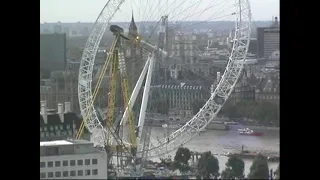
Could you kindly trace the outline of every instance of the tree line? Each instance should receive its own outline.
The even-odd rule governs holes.
[[[279,126],[280,112],[279,105],[276,103],[271,102],[267,101],[255,101],[243,100],[234,103],[230,101],[229,101],[224,105],[219,113],[219,115],[221,115],[227,117],[231,119],[239,119],[246,118],[255,120],[258,123],[262,125],[268,125],[272,124],[278,126]],[[192,104],[194,114],[198,112],[200,108],[204,105],[205,101],[197,101]]]
[[[254,120],[257,123],[261,125],[272,125],[279,126],[280,122],[280,111],[279,104],[273,102],[267,101],[256,101],[243,100],[233,103],[232,101],[228,101],[222,108],[218,115],[222,115],[231,119],[241,119],[246,118]],[[162,97],[158,95],[153,97],[152,106],[150,106],[150,111],[163,114],[167,114],[169,110],[169,97]],[[192,102],[192,110],[195,115],[201,108],[202,108],[206,101],[204,100],[199,100]]]
[[[173,162],[170,158],[168,159],[160,159],[163,165],[169,169],[173,171],[177,169],[180,171],[183,176],[185,176],[189,173],[197,175],[197,179],[208,179],[212,178],[217,179],[272,179],[280,179],[280,164],[277,169],[273,174],[272,170],[269,171],[268,162],[267,158],[260,154],[256,156],[250,168],[250,172],[246,178],[244,172],[245,168],[245,164],[243,160],[235,156],[230,156],[226,164],[226,168],[219,174],[219,161],[210,151],[202,153],[195,167],[191,167],[189,164],[189,160],[191,159],[191,152],[188,148],[180,147],[176,152]]]
[[[233,118],[247,118],[255,120],[258,123],[262,125],[268,125],[273,124],[278,126],[280,118],[279,113],[280,115],[280,109],[278,104],[273,102],[265,101],[253,101],[244,100],[233,103],[229,102],[225,104],[221,110],[220,114],[228,117],[232,119]]]

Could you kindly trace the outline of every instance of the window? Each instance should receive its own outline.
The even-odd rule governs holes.
[[[67,161],[63,161],[63,166],[68,166],[68,161],[66,160]]]
[[[90,165],[90,159],[85,159],[85,165]]]
[[[92,159],[92,164],[94,165],[98,164],[98,160],[96,159]]]
[[[77,172],[78,176],[83,176],[83,170],[78,170]]]
[[[98,169],[93,169],[92,171],[92,175],[98,175]]]
[[[44,172],[40,173],[40,179],[46,178],[46,174],[47,173]]]
[[[53,176],[53,172],[48,172],[48,178],[52,178]]]
[[[61,173],[62,172],[59,171],[55,172],[55,177],[61,177]]]
[[[45,168],[45,162],[40,162],[40,168]]]
[[[70,166],[75,166],[75,160],[70,160]]]
[[[85,171],[85,176],[90,176],[91,175],[91,171],[92,170],[88,169],[86,170]]]
[[[74,177],[75,175],[76,177],[76,171],[70,171],[70,176]]]
[[[82,166],[83,164],[83,160],[78,160],[77,163],[78,166]]]
[[[63,177],[68,177],[69,173],[68,171],[63,171]]]
[[[53,167],[53,161],[49,161],[47,165],[47,167]]]
[[[55,161],[55,167],[60,167],[61,166],[61,162],[59,161]]]

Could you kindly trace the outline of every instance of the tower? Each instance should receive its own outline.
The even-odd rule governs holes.
[[[132,17],[131,22],[129,26],[129,34],[128,32],[129,37],[136,37],[138,34],[137,27],[134,20],[133,11],[132,13]]]
[[[131,41],[127,41],[125,44],[125,54],[127,69],[128,76],[129,78],[130,76],[129,81],[130,90],[132,90],[135,84],[139,77],[139,76],[137,72],[141,72],[141,71],[143,67],[142,50],[139,46],[140,45],[135,44]],[[134,18],[133,13],[132,11],[132,16],[131,21],[129,27],[128,37],[133,38],[137,37],[138,35],[138,31]]]

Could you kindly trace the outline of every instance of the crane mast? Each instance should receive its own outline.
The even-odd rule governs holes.
[[[124,109],[127,109],[128,111],[129,116],[128,116],[129,134],[130,132],[129,136],[131,147],[131,152],[133,156],[136,156],[137,145],[136,144],[136,131],[134,117],[133,112],[131,108],[132,107],[129,103],[130,101],[130,97],[129,86],[128,77],[126,69],[126,65],[124,56],[123,51],[118,50],[119,56],[119,66],[121,77],[121,83],[123,96],[124,104]]]
[[[112,65],[110,69],[111,78],[110,81],[109,90],[108,101],[107,114],[107,118],[105,126],[114,124],[115,110],[116,91],[117,86],[118,72],[118,66],[119,60],[118,62],[119,41],[119,33],[116,38],[116,46],[112,53],[108,55],[112,56]],[[111,146],[111,139],[110,132],[108,132],[107,137],[107,145],[110,146]],[[108,124],[107,122],[108,120]]]
[[[109,86],[108,104],[107,111],[107,118],[105,122],[105,129],[107,130],[106,137],[106,148],[112,151],[125,151],[128,157],[135,158],[136,151],[137,147],[136,142],[136,136],[134,118],[129,101],[129,90],[127,74],[125,67],[125,61],[122,49],[121,43],[121,39],[128,40],[132,40],[121,34],[123,33],[123,29],[115,25],[111,25],[110,28],[111,32],[115,35],[112,45],[108,54],[107,59],[99,76],[97,85],[96,86],[88,108],[88,111],[84,117],[76,136],[76,139],[79,139],[83,133],[84,127],[86,122],[92,114],[93,104],[95,101],[96,96],[99,90],[106,71],[110,63],[110,77],[111,75]],[[124,145],[122,141],[117,141],[117,138],[119,138],[114,127],[115,115],[115,109],[117,89],[117,83],[119,79],[119,69],[120,71],[120,78],[121,82],[122,94],[124,102],[125,109],[127,109],[129,115],[128,119],[129,129],[130,148],[131,152],[128,152],[129,148],[122,146]],[[112,146],[112,137],[114,137],[116,141],[117,146]],[[137,41],[138,38],[132,41]]]
[[[107,116],[107,120],[110,125],[113,125],[115,120],[115,105],[117,90],[117,86],[119,70],[120,70],[120,77],[121,83],[122,93],[124,104],[124,109],[128,109],[128,113],[129,115],[128,119],[129,131],[129,137],[131,149],[131,153],[134,157],[136,154],[136,136],[134,118],[132,110],[130,107],[129,102],[130,97],[127,72],[126,71],[125,59],[123,53],[121,43],[121,39],[117,37],[121,36],[124,39],[128,40],[126,37],[121,34],[121,30],[117,28],[117,31],[113,31],[115,36],[116,36],[116,46],[113,52],[112,53],[113,59],[110,74],[111,72],[110,87],[108,101]],[[111,137],[112,136],[108,135],[108,145],[111,146]]]

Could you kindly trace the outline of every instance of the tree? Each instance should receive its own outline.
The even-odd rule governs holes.
[[[244,172],[245,164],[243,160],[235,156],[230,156],[226,164],[226,168],[222,173],[221,175],[223,179],[236,179],[234,178],[240,179],[244,178]]]
[[[179,169],[182,174],[184,174],[189,171],[190,168],[188,162],[189,161],[191,157],[191,153],[189,149],[188,148],[180,147],[176,152],[176,156],[175,154],[173,165],[174,169]]]
[[[230,118],[249,118],[254,119],[261,124],[267,125],[271,122],[277,125],[279,125],[279,107],[277,103],[270,102],[266,101],[258,102],[245,100],[241,100],[234,104],[229,101],[222,107],[221,114],[222,114]]]
[[[250,172],[248,176],[249,179],[269,179],[269,172],[268,161],[266,157],[260,154],[256,156],[250,168]]]
[[[219,163],[218,159],[214,156],[212,155],[210,151],[206,152],[204,152],[199,159],[197,166],[198,173],[197,171],[197,173],[198,177],[202,177],[206,179],[210,178],[211,175],[215,177],[218,177],[219,175]]]
[[[148,107],[151,108],[151,111],[162,114],[168,114],[169,110],[169,98],[164,96],[161,96],[157,94],[155,94],[155,95],[151,97],[155,100],[152,101],[152,107]]]
[[[255,109],[253,113],[253,117],[261,123],[266,125],[271,122],[275,122],[278,118],[278,112],[277,114],[278,109],[277,105],[274,103],[273,103],[266,101],[262,101],[264,102],[260,102],[256,109]]]
[[[236,106],[229,102],[228,102],[222,107],[221,111],[221,115],[222,114],[230,118],[236,118],[238,117],[237,110]]]
[[[161,114],[168,114],[169,110],[169,99],[168,97],[164,97],[161,99],[159,99],[157,105],[158,105],[158,109],[157,112]]]

